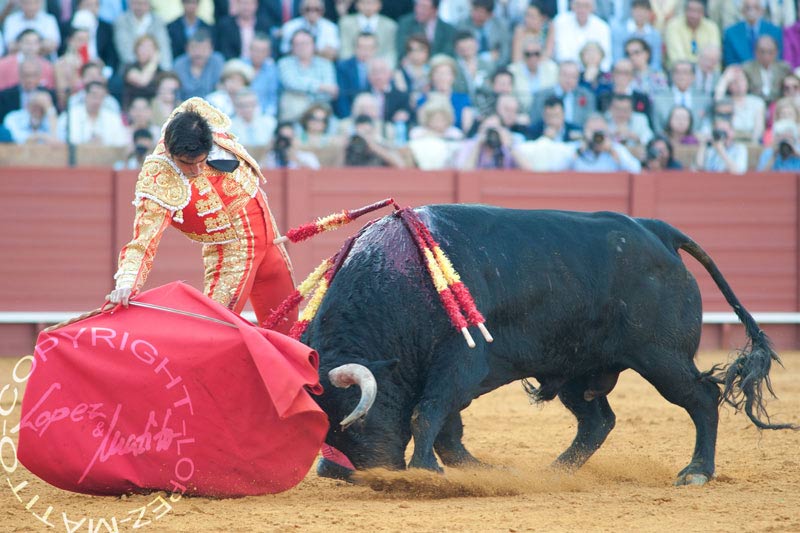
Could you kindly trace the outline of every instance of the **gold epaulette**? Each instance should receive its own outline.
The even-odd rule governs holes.
[[[145,159],[136,184],[135,193],[137,199],[147,198],[153,201],[174,213],[184,208],[189,203],[191,196],[190,186],[188,181],[174,164],[164,155],[150,155]]]

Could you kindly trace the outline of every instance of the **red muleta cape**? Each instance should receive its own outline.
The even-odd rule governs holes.
[[[134,302],[157,305],[208,317],[204,318],[136,306],[96,315],[39,335],[34,355],[35,367],[28,382],[22,406],[18,451],[19,460],[33,473],[59,488],[82,493],[106,495],[157,490],[215,497],[229,497],[281,492],[299,484],[315,459],[328,428],[328,418],[307,392],[320,393],[317,354],[310,348],[280,333],[258,328],[186,284],[177,282],[142,293]]]

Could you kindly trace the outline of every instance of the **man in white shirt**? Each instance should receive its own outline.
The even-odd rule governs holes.
[[[734,130],[730,120],[726,117],[719,116],[714,119],[712,134],[710,139],[700,136],[699,148],[696,157],[696,163],[698,170],[739,174],[746,172],[748,167],[748,152],[745,145],[734,141]]]
[[[608,124],[602,115],[594,114],[587,119],[584,128],[584,140],[573,143],[574,153],[569,169],[580,172],[617,172],[624,171],[638,174],[641,170],[641,163],[621,144],[614,142],[608,131]]]
[[[12,53],[17,51],[16,37],[23,31],[27,29],[34,29],[42,38],[42,52],[44,56],[54,53],[61,43],[60,32],[56,18],[42,10],[42,0],[19,0],[20,10],[9,15],[6,19],[3,26],[3,34],[8,51]]]
[[[601,68],[604,72],[610,70],[612,62],[612,54],[611,35],[609,25],[593,13],[595,6],[594,0],[572,0],[572,11],[560,14],[553,20],[553,27],[555,43],[554,50],[554,58],[559,63],[566,60],[580,61],[580,51],[588,41],[597,41],[605,53]]]
[[[340,48],[339,28],[334,23],[327,19],[323,18],[325,8],[322,0],[303,0],[301,7],[302,16],[293,19],[284,24],[281,29],[281,54],[288,54],[291,50],[291,43],[292,37],[297,30],[303,29],[309,32],[314,39],[315,49],[318,55],[331,61],[335,60],[338,55]]]
[[[62,113],[59,117],[58,122],[59,138],[74,144],[89,144],[109,146],[126,146],[129,139],[120,115],[103,107],[103,102],[108,93],[106,86],[102,83],[94,81],[85,86],[86,94],[84,105],[79,106]],[[69,123],[69,132],[67,127]]]

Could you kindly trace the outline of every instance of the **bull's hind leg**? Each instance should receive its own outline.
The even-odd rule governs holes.
[[[460,411],[457,411],[450,414],[436,439],[434,443],[434,449],[442,461],[447,466],[475,466],[481,464],[464,446],[462,441],[463,435],[463,424]]]
[[[555,465],[572,469],[576,469],[583,465],[602,444],[615,425],[615,416],[605,396],[597,396],[587,400],[585,394],[591,388],[589,379],[578,379],[566,383],[561,389],[558,395],[563,404],[571,411],[576,418],[578,423],[577,434],[570,446],[555,460]]]
[[[719,387],[698,370],[690,356],[679,354],[654,353],[648,355],[646,363],[642,368],[635,368],[644,378],[656,387],[663,397],[672,403],[684,408],[690,416],[696,428],[696,440],[692,460],[678,475],[676,485],[695,484],[704,484],[713,476],[715,468],[715,450],[718,422],[718,411]]]

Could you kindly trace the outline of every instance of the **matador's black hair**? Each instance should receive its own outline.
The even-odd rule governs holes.
[[[164,135],[165,146],[172,156],[184,156],[192,159],[210,152],[213,143],[212,134],[209,124],[201,115],[194,111],[184,111],[176,115],[167,125]]]

